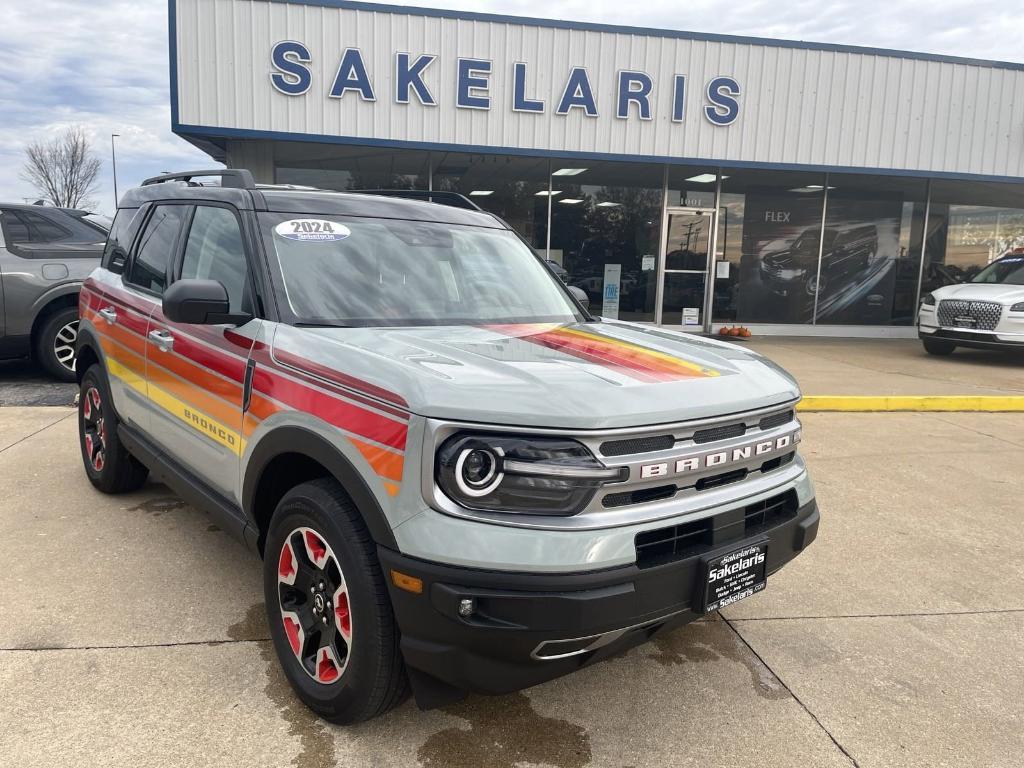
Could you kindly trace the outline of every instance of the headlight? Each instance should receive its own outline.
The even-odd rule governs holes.
[[[577,441],[559,438],[510,436],[460,433],[447,440],[438,451],[436,466],[436,482],[445,495],[462,506],[477,510],[549,515],[573,515],[583,510],[600,486],[628,479],[628,468],[608,468],[600,463],[586,447]]]
[[[1020,302],[1011,306],[1010,309],[1011,312],[1024,312],[1024,302]]]
[[[927,293],[921,300],[921,304],[924,306],[935,306],[936,302],[934,295],[931,293]]]

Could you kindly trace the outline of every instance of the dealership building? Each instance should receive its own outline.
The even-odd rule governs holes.
[[[510,223],[606,316],[696,330],[741,323],[760,333],[911,336],[920,295],[941,285],[968,280],[989,262],[1024,242],[1024,64],[845,46],[648,29],[331,0],[170,0],[172,130],[228,166],[249,168],[258,181],[332,189],[402,189],[460,193]]]

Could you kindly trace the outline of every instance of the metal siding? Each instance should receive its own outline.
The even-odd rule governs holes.
[[[1017,106],[1024,103],[1024,71],[972,63],[901,57],[893,54],[684,38],[593,28],[564,28],[473,18],[448,18],[365,8],[341,8],[252,0],[176,0],[178,120],[186,132],[193,126],[435,144],[652,157],[1024,177],[1024,118]],[[313,57],[311,89],[302,96],[286,96],[271,88],[271,45],[287,38],[305,43]],[[394,55],[398,51],[438,55],[424,77],[440,106],[394,101]],[[490,111],[455,108],[457,57],[491,59]],[[617,76],[620,69],[643,70],[654,77],[653,121],[641,121],[632,107],[628,120],[615,117]],[[368,104],[351,92],[336,100],[327,96],[344,48],[361,48],[377,99]],[[732,75],[741,85],[739,120],[729,126],[716,126],[704,117],[704,89],[712,76]],[[599,118],[586,117],[580,109],[562,117],[553,113],[571,66],[586,66],[596,93]],[[528,62],[527,96],[545,101],[545,113],[513,113],[511,74],[514,61]],[[671,122],[672,76],[687,75],[686,116],[682,123]]]

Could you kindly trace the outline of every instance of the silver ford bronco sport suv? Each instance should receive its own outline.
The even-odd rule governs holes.
[[[793,411],[800,395],[795,381],[770,361],[729,344],[590,316],[530,248],[498,218],[476,210],[384,196],[259,187],[245,170],[159,176],[123,196],[101,265],[82,289],[79,355],[81,451],[89,480],[103,492],[137,489],[150,472],[190,502],[208,511],[263,558],[267,621],[281,665],[301,701],[328,720],[347,724],[381,714],[411,690],[423,708],[449,703],[470,692],[506,693],[564,675],[764,589],[767,579],[815,539],[819,518],[812,485],[797,449],[802,431]],[[219,175],[220,186],[201,186],[194,179]]]

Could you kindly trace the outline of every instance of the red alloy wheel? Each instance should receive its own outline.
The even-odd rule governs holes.
[[[319,684],[337,683],[344,675],[349,660],[353,632],[349,593],[339,561],[321,534],[308,527],[295,528],[286,538],[278,557],[278,593],[281,618],[291,650],[306,673]]]
[[[102,471],[106,463],[106,443],[107,439],[102,399],[99,390],[93,386],[86,390],[81,406],[84,446],[87,461],[97,473]]]

